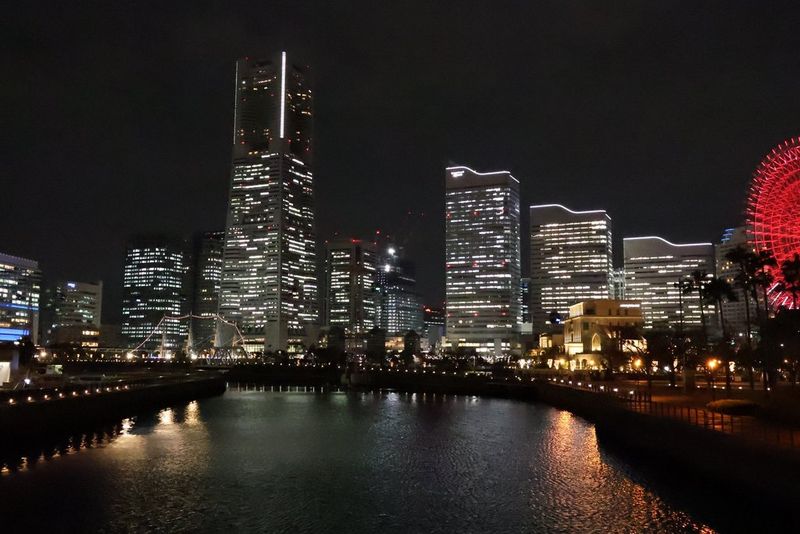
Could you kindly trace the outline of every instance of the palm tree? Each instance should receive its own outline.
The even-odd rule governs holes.
[[[763,303],[764,307],[763,312],[762,322],[769,319],[769,309],[768,292],[774,280],[774,276],[770,272],[772,269],[777,267],[777,261],[772,252],[766,249],[761,249],[756,255],[754,262],[755,272],[753,280],[754,282],[754,294],[757,287],[762,290]]]
[[[714,277],[707,280],[705,285],[704,298],[706,304],[710,304],[715,306],[720,316],[720,321],[722,329],[723,339],[727,340],[728,338],[725,320],[724,321],[723,303],[728,302],[737,302],[738,298],[731,284],[724,279],[719,277]]]
[[[800,296],[800,254],[796,253],[792,258],[788,258],[782,262],[780,268],[783,280],[778,286],[779,290],[789,292],[792,296],[792,308],[797,309],[798,294]]]
[[[688,283],[683,286],[684,294],[691,295],[693,292],[697,294],[700,306],[702,339],[701,340],[704,346],[707,344],[707,333],[705,313],[705,307],[707,299],[707,287],[709,275],[705,270],[696,270],[691,273]]]
[[[723,308],[724,302],[734,302],[738,300],[732,285],[722,278],[714,277],[708,280],[705,286],[705,303],[715,305],[717,311],[719,315],[722,329],[722,341],[720,344],[720,352],[725,365],[726,390],[730,391],[731,384],[730,359],[731,349],[728,342],[728,335],[725,322]]]
[[[750,304],[750,298],[754,288],[754,279],[756,268],[756,256],[752,251],[741,245],[740,245],[726,253],[726,259],[737,266],[738,272],[734,279],[735,286],[742,290],[744,298],[746,322],[746,340],[748,348],[752,346],[752,330]]]

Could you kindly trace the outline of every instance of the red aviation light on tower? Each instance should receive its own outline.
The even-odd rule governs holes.
[[[785,260],[800,252],[800,138],[792,138],[775,147],[763,160],[755,172],[750,187],[747,208],[747,223],[749,236],[756,250],[767,249],[773,253],[779,265]],[[780,268],[771,270],[775,280],[768,297],[771,304],[774,308],[793,306],[792,299],[788,293],[777,289],[782,277]]]

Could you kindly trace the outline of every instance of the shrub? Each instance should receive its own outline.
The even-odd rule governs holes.
[[[718,413],[733,415],[754,415],[760,406],[754,402],[748,400],[730,399],[724,399],[710,402],[706,406],[707,409]]]

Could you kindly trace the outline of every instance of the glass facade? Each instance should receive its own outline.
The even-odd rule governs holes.
[[[60,281],[47,287],[44,293],[42,317],[43,343],[47,345],[64,346],[77,346],[87,348],[97,348],[99,344],[102,304],[102,282],[92,283],[69,281]]]
[[[745,306],[749,306],[751,321],[755,320],[757,305],[756,300],[749,296],[749,303],[745,303],[745,296],[743,290],[736,286],[736,278],[739,273],[739,267],[725,257],[728,253],[740,246],[748,250],[754,251],[754,245],[748,241],[747,227],[737,227],[724,230],[720,243],[715,247],[716,259],[716,274],[732,285],[738,300],[733,302],[722,302],[723,314],[726,325],[726,332],[734,337],[745,338],[747,334],[747,310]]]
[[[193,298],[192,313],[192,336],[193,348],[197,350],[207,349],[213,346],[216,331],[215,320],[219,305],[219,296],[222,273],[222,260],[223,254],[224,232],[208,232],[198,236],[195,240]]]
[[[402,336],[413,330],[418,333],[422,333],[423,325],[423,314],[420,297],[416,291],[415,269],[413,262],[403,257],[403,250],[389,245],[380,258],[377,271],[378,306],[377,311],[377,326],[382,329],[390,336]]]
[[[39,305],[41,285],[41,272],[36,261],[0,253],[0,341],[17,341],[24,337],[29,337],[33,343],[39,343]]]
[[[188,321],[176,319],[188,314],[191,294],[190,266],[191,262],[188,244],[182,240],[159,236],[147,236],[133,239],[128,246],[125,261],[123,280],[122,334],[127,340],[129,347],[150,351],[158,350],[163,345],[166,350],[176,350],[184,346],[188,333]]]
[[[678,330],[682,324],[685,328],[696,328],[700,326],[702,315],[705,315],[707,325],[712,326],[716,321],[713,305],[705,305],[702,314],[698,294],[683,295],[677,286],[678,281],[685,281],[696,271],[705,271],[711,275],[715,273],[714,258],[714,248],[711,243],[675,244],[659,237],[643,237],[625,238],[623,243],[625,278],[625,293],[627,299],[641,302],[645,328],[661,330]]]
[[[377,318],[376,265],[376,253],[374,244],[355,239],[333,241],[327,244],[326,267],[325,326],[339,325],[348,333],[365,333],[375,326]]]
[[[289,61],[284,52],[271,59],[242,59],[237,62],[236,75],[232,173],[224,248],[219,312],[227,321],[235,321],[243,334],[248,349],[256,351],[303,350],[307,325],[318,323],[315,238],[314,227],[312,162],[312,96],[306,68]],[[231,335],[218,340],[222,346],[231,346]]]
[[[612,283],[612,239],[611,220],[605,210],[575,211],[558,204],[530,206],[530,309],[533,331],[539,333],[547,330],[550,315],[554,310],[565,319],[569,314],[569,307],[584,300],[597,299],[606,299],[613,296]]]
[[[519,182],[507,171],[481,173],[462,166],[446,168],[446,346],[455,350],[462,348],[493,357],[505,356],[518,349],[521,313],[520,268],[520,213]]]

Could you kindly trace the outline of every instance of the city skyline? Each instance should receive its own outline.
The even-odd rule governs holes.
[[[501,53],[503,42],[490,46],[497,63],[472,66],[467,43],[449,39],[445,48],[420,55],[434,37],[430,23],[447,23],[446,8],[427,7],[431,19],[399,43],[381,35],[369,41],[351,31],[342,32],[343,45],[330,51],[321,44],[342,26],[326,17],[326,8],[301,7],[287,16],[303,29],[295,36],[279,30],[269,37],[233,16],[217,37],[197,43],[195,59],[183,43],[175,52],[165,45],[216,26],[215,13],[196,11],[188,21],[168,28],[134,14],[135,24],[125,25],[121,10],[99,11],[122,36],[116,40],[107,28],[89,27],[93,17],[87,15],[84,41],[63,38],[56,27],[44,36],[36,54],[48,59],[55,43],[82,61],[66,71],[57,66],[47,72],[51,80],[71,80],[58,95],[27,65],[11,63],[19,71],[2,90],[12,100],[43,98],[54,116],[13,120],[23,125],[10,146],[7,192],[14,199],[37,198],[37,211],[17,202],[0,216],[7,233],[1,250],[17,256],[33,258],[56,277],[104,281],[104,312],[111,323],[119,322],[125,241],[133,234],[168,230],[185,235],[223,228],[230,153],[232,79],[236,57],[289,50],[314,66],[317,95],[317,138],[323,140],[315,156],[318,221],[318,242],[339,235],[368,236],[377,229],[396,234],[408,209],[425,213],[426,221],[440,221],[441,169],[455,159],[477,168],[509,168],[521,182],[523,217],[529,204],[560,203],[579,209],[605,208],[615,221],[615,251],[620,254],[622,236],[658,234],[676,242],[717,241],[720,230],[742,224],[745,189],[758,162],[777,143],[796,134],[792,109],[798,84],[785,70],[761,66],[764,49],[775,64],[791,66],[797,59],[775,44],[790,25],[756,7],[736,4],[723,10],[739,15],[728,19],[721,8],[700,7],[699,18],[719,21],[702,56],[689,53],[700,41],[699,22],[680,20],[651,6],[631,14],[544,6],[535,21],[552,20],[555,30],[540,29],[550,45],[540,50],[526,37],[521,48],[531,53],[531,69],[511,69],[515,58]],[[558,66],[557,30],[576,40],[569,15],[622,24],[616,41],[605,46],[626,48],[641,40],[644,52],[617,54],[618,70],[593,69],[589,48],[563,51],[577,74],[564,73]],[[408,254],[418,262],[418,285],[426,303],[439,304],[444,296],[444,251],[433,246],[443,241],[443,225],[433,223],[408,246]],[[449,80],[473,70],[485,73],[485,78],[510,80],[509,99],[485,98],[482,77],[452,95]],[[685,62],[689,73],[661,91],[657,73],[639,64],[648,52],[653,62]],[[635,26],[641,16],[664,15],[662,31],[672,36],[673,50],[663,50]],[[733,20],[749,13],[772,18],[771,35],[740,31]],[[155,57],[124,43],[146,31],[152,32]],[[582,23],[581,44],[603,43],[607,30]],[[122,57],[112,72],[97,60],[101,44]],[[85,107],[78,95],[94,82],[98,112]],[[24,44],[31,36],[23,9],[15,29]],[[396,33],[388,19],[369,14],[379,32]],[[511,23],[513,13],[500,11],[489,18],[489,24]],[[420,73],[424,82],[398,80],[397,70]],[[122,79],[132,98],[110,100]],[[431,99],[438,103],[430,113],[408,113]],[[113,136],[106,135],[103,111],[116,119]],[[477,21],[487,14],[471,5],[463,15]],[[696,77],[711,88],[685,96],[697,85]],[[574,92],[557,96],[554,89],[567,83]],[[380,51],[407,49],[407,55],[392,53],[383,61]],[[765,82],[772,87],[767,101],[760,94]],[[54,219],[65,220],[57,234],[51,230]],[[642,80],[625,74],[643,68]],[[92,152],[81,149],[77,142],[92,144]],[[36,192],[55,185],[51,196]],[[66,19],[87,14],[69,10]],[[279,23],[261,20],[265,30]],[[734,57],[742,62],[738,67],[725,60]],[[141,75],[127,76],[131,69],[142,69]],[[759,76],[741,77],[755,68]],[[297,22],[311,13],[307,26]],[[607,92],[626,87],[617,97]],[[519,23],[510,25],[519,39]],[[105,198],[120,199],[108,207]],[[71,128],[80,135],[63,136]]]

